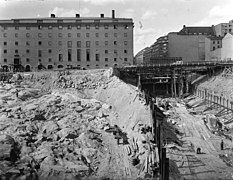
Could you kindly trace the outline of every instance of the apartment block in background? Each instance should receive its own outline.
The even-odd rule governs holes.
[[[74,17],[57,17],[53,14],[48,18],[32,18],[22,19],[0,20],[0,65],[7,67],[9,67],[20,64],[28,70],[47,69],[62,69],[72,67],[89,69],[98,68],[103,68],[115,66],[120,66],[133,64],[133,20],[130,18],[115,18],[115,12],[113,9],[111,17],[104,17],[104,13],[97,17],[90,18],[86,17],[82,17],[78,14]]]

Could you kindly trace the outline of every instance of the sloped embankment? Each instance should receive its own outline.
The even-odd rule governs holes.
[[[1,178],[10,178],[50,179],[101,178],[121,179],[122,178],[136,178],[138,169],[132,165],[130,159],[136,156],[142,161],[144,156],[139,155],[139,151],[142,155],[147,151],[141,142],[145,139],[144,134],[141,134],[141,127],[149,125],[151,117],[148,109],[144,104],[136,88],[126,84],[116,77],[111,75],[111,70],[94,70],[92,71],[44,72],[23,74],[14,76],[11,84],[6,84],[2,83],[0,86],[0,128],[1,132],[0,139],[0,164],[1,168],[0,173]],[[126,136],[127,143],[123,143],[117,144],[116,134],[114,134],[110,131],[115,126],[116,131]]]

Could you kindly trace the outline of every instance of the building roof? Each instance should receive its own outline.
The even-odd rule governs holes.
[[[177,33],[180,35],[210,35],[214,36],[215,35],[214,28],[212,26],[208,27],[187,27],[184,25],[182,30]]]

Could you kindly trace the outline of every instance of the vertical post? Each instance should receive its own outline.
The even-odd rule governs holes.
[[[169,158],[166,158],[165,161],[165,178],[163,179],[168,180],[169,180]]]
[[[189,93],[189,87],[188,76],[186,76],[186,81],[185,79],[186,85],[185,83],[186,87],[186,93]]]
[[[171,96],[174,97],[174,85],[173,87],[174,83],[173,85],[174,77],[174,72],[171,68],[171,83],[170,81],[171,85]]]
[[[179,87],[180,85],[179,92],[179,97],[181,98],[183,95],[183,90],[184,86],[183,82],[184,84],[183,78],[181,73],[180,79],[180,83]]]
[[[166,174],[165,170],[165,166],[166,162],[165,164],[166,158],[166,148],[162,148],[162,160],[160,164],[161,164],[161,180],[165,180],[165,172]]]
[[[139,91],[140,90],[141,92],[141,87],[142,89],[141,84],[141,75],[139,73],[138,77],[138,81],[137,86]]]
[[[176,79],[175,70],[174,72],[173,76],[174,74],[174,79],[173,83],[174,85],[173,84],[174,90],[174,96],[176,99],[177,95],[176,83]]]

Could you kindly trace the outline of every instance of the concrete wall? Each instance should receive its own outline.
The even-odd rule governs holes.
[[[233,60],[233,35],[232,35],[228,33],[223,39],[222,42],[222,50],[221,52],[222,56],[222,60],[231,60],[229,59]]]
[[[182,57],[182,59],[184,62],[191,61],[198,61],[205,60],[205,36],[203,35],[179,35],[176,33],[169,33],[168,36],[168,51],[169,57]]]

